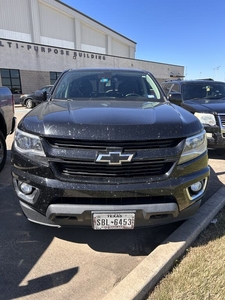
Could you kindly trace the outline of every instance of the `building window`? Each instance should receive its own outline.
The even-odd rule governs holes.
[[[20,94],[22,93],[20,75],[20,71],[15,69],[0,69],[2,85],[5,86],[6,86],[10,89],[13,94]]]
[[[50,82],[52,86],[58,78],[60,76],[61,72],[50,72]]]

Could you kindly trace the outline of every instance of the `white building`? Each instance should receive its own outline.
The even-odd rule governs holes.
[[[4,85],[9,86],[14,93],[28,93],[45,85],[54,83],[58,75],[64,70],[69,68],[90,67],[106,67],[135,68],[149,70],[160,81],[167,79],[172,76],[182,76],[184,72],[184,67],[182,66],[139,60],[135,59],[136,43],[128,38],[118,33],[58,0],[0,0],[0,85]]]

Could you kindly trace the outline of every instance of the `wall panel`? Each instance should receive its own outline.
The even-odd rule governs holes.
[[[125,57],[129,57],[130,53],[130,47],[118,41],[119,40],[112,39],[112,51],[113,55]]]
[[[27,33],[31,33],[30,11],[29,7],[30,9],[29,0],[9,0],[5,1],[1,0],[0,3],[0,28],[2,29],[6,29],[10,31],[13,31]]]
[[[74,19],[66,15],[61,12],[41,3],[40,3],[39,7],[40,11],[40,27],[41,36],[57,39],[65,40],[67,41],[74,42],[74,36],[75,32],[74,27]]]

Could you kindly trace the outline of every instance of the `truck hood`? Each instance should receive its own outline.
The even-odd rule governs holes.
[[[41,104],[29,112],[21,121],[18,126],[22,130],[42,136],[55,137],[60,137],[73,139],[104,140],[135,140],[182,137],[186,137],[200,132],[203,128],[198,119],[190,113],[182,108],[167,102],[154,102],[132,101],[128,100],[122,101],[109,101],[99,100],[95,101],[91,100],[87,101],[52,100]]]
[[[196,99],[194,100],[185,100],[183,103],[182,107],[183,107],[194,112],[214,113],[225,113],[225,99]]]

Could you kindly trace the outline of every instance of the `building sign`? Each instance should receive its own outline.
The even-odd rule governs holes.
[[[0,50],[1,52],[1,47],[3,47],[15,49],[25,49],[28,51],[32,51],[40,53],[47,53],[50,55],[61,55],[70,56],[74,59],[85,58],[101,60],[106,60],[106,56],[102,55],[80,51],[76,51],[59,48],[53,47],[36,45],[30,44],[26,44],[10,41],[0,40]]]

